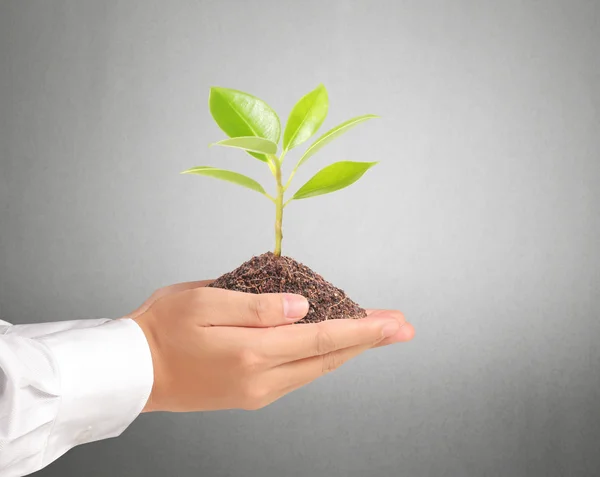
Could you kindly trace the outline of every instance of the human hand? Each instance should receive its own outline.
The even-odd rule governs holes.
[[[301,324],[286,326],[304,317],[308,309],[307,300],[299,295],[285,294],[249,294],[213,288],[198,287],[165,294],[152,303],[145,311],[133,318],[144,331],[152,353],[155,379],[151,395],[144,411],[170,411],[179,412],[236,408],[249,409],[261,408],[290,392],[337,368],[346,361],[375,346],[413,339],[414,330],[398,311],[372,311],[368,317],[360,320],[333,320],[315,324]]]

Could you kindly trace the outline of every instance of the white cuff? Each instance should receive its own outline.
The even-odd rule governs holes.
[[[132,319],[121,319],[108,322],[92,328],[70,330],[38,338],[47,345],[52,355],[61,383],[61,404],[48,443],[48,448],[55,456],[43,456],[45,461],[52,460],[76,445],[117,436],[121,434],[141,412],[149,397],[153,383],[153,370],[151,353],[144,334],[140,327]]]

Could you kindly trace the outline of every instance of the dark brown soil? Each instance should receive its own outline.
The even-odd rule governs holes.
[[[298,322],[319,322],[331,319],[353,319],[364,318],[366,314],[365,310],[347,296],[344,291],[334,286],[309,268],[289,257],[277,257],[271,252],[254,257],[236,269],[220,277],[208,286],[213,287],[252,293],[290,293],[301,294],[308,299],[310,305],[308,315]]]

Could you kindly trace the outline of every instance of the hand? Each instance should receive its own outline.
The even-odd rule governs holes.
[[[154,383],[151,395],[144,411],[169,411],[180,412],[237,408],[256,409],[263,407],[284,395],[335,369],[351,358],[374,346],[413,339],[414,330],[398,311],[372,311],[369,317],[359,320],[333,320],[315,324],[300,324],[286,326],[306,316],[308,305],[306,299],[298,295],[286,294],[249,294],[202,286],[164,294],[134,318],[144,332],[151,350],[154,369]]]

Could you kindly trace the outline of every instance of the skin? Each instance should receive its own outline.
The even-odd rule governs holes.
[[[415,330],[398,310],[368,310],[368,317],[360,320],[333,320],[315,324],[292,324],[306,316],[309,304],[303,296],[290,294],[251,294],[206,287],[210,280],[176,284],[156,291],[144,304],[126,317],[135,320],[147,338],[152,356],[154,371],[154,382],[150,398],[143,412],[162,411],[179,412],[202,411],[239,408],[249,410],[259,409],[287,394],[336,369],[344,363],[369,349],[412,340]]]

